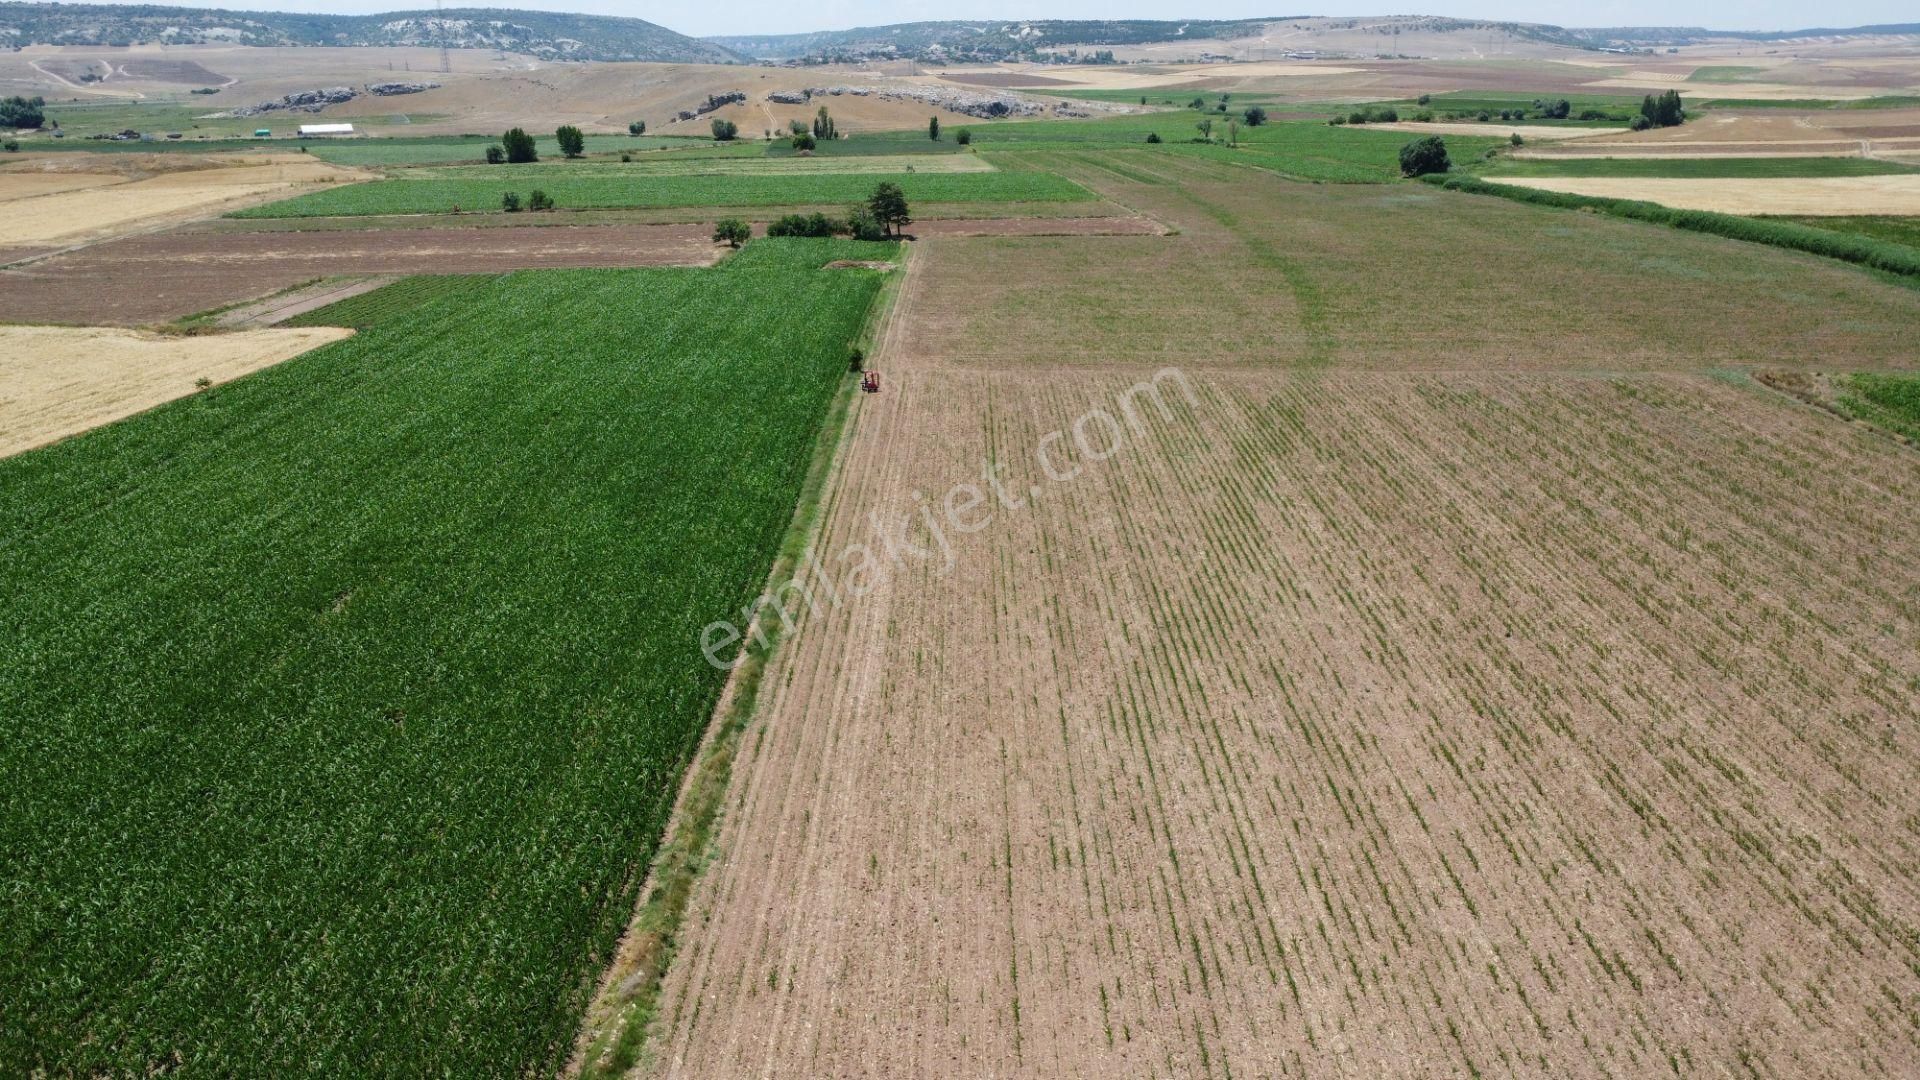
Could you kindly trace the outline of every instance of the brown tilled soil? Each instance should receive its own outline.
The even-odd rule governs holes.
[[[738,761],[715,862],[700,882],[660,1004],[650,1070],[673,1077],[814,1076],[1912,1076],[1920,1059],[1920,529],[1920,456],[1736,378],[1649,369],[1759,351],[1799,362],[1789,322],[1915,324],[1899,289],[1759,248],[1702,248],[1690,237],[1512,206],[1399,220],[1391,191],[1356,194],[1274,183],[1109,195],[1169,212],[1180,236],[1053,242],[937,238],[916,247],[893,333],[873,355],[887,390],[860,400],[816,548],[816,609],[776,657]],[[1686,277],[1722,258],[1771,274],[1786,292],[1730,301],[1765,284],[1706,276],[1671,321],[1615,290],[1627,269]],[[1513,285],[1523,276],[1552,304],[1632,312],[1621,329],[1555,324]],[[1378,268],[1396,244],[1405,267],[1458,267],[1439,280],[1408,272],[1414,303]],[[1547,238],[1543,259],[1468,243],[1479,234]],[[1071,328],[1028,341],[1027,306],[1050,310]],[[943,540],[897,523],[949,504]],[[1134,313],[1110,318],[1099,293],[1126,279]],[[1381,306],[1354,306],[1345,275],[1370,276]],[[1553,258],[1556,228],[1598,261]],[[1136,386],[1167,362],[1160,407]],[[1401,345],[1355,358],[1393,322]],[[1158,322],[1178,316],[1190,333],[1163,339]],[[1639,372],[1590,374],[1611,355]],[[1840,313],[1848,285],[1872,304]],[[1870,331],[1853,348],[1895,352]]]
[[[607,267],[711,264],[717,255],[708,226],[609,226],[448,231],[432,229],[302,233],[182,231],[105,243],[0,271],[0,321],[135,325],[176,318],[274,292],[316,278],[338,275],[488,272],[541,267]]]

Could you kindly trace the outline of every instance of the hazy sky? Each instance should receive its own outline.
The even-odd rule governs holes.
[[[1398,12],[1551,23],[1572,26],[1703,26],[1722,29],[1774,30],[1920,21],[1920,5],[1913,0],[1711,0],[1682,4],[1652,0],[1601,3],[1543,2],[1536,0],[1460,0],[1451,4],[1303,2],[1296,11],[1285,4],[1250,0],[938,0],[824,0],[803,4],[770,0],[658,0],[640,5],[614,0],[447,0],[447,6],[492,6],[585,12],[642,18],[691,35],[799,32],[937,19],[1068,18],[1237,18],[1283,15],[1375,15]],[[429,7],[418,0],[160,0],[190,6],[342,13],[363,13]]]

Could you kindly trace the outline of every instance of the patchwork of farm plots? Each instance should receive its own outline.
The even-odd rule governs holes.
[[[353,300],[357,337],[58,445],[0,461],[0,546],[0,814],[10,869],[0,905],[0,984],[8,988],[0,1061],[8,1073],[544,1073],[562,1066],[585,998],[625,921],[686,763],[723,680],[692,643],[700,625],[740,609],[766,575],[828,408],[882,276],[868,271],[816,271],[776,258],[727,270],[535,271]]]

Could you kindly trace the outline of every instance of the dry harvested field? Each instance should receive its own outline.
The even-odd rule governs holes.
[[[183,230],[104,243],[0,270],[0,320],[135,325],[175,318],[257,297],[319,277],[342,275],[494,272],[524,268],[707,265],[717,257],[709,225],[603,225],[572,227],[504,227],[485,230],[405,229],[311,232]]]
[[[737,759],[715,860],[700,880],[658,1011],[648,1073],[666,1076],[1908,1076],[1920,1060],[1920,708],[1919,458],[1903,447],[1706,366],[1737,357],[1910,364],[1916,294],[1799,258],[1489,200],[1407,224],[1392,200],[1432,197],[1273,183],[1104,190],[1165,215],[1179,236],[1059,240],[937,239],[917,245],[879,365],[888,390],[860,401],[815,544],[814,609],[775,658]],[[1701,282],[1671,320],[1631,294],[1634,273]],[[1380,265],[1433,266],[1426,244],[1473,271],[1397,286]],[[969,530],[905,525],[925,508],[958,502]],[[1817,310],[1838,336],[1803,353],[1793,325]],[[1472,239],[1540,237],[1537,262]],[[1125,277],[1132,315],[1107,310],[1099,293]],[[1549,304],[1575,318],[1548,332]]]
[[[0,195],[18,184],[32,202],[15,202],[0,225],[0,244],[25,246],[69,244],[113,236],[212,214],[287,194],[298,186],[364,180],[364,174],[293,155],[201,159],[194,162],[212,167],[176,170],[130,180],[118,173],[32,172],[12,171],[0,175]]]
[[[0,326],[0,457],[11,455],[129,416],[193,392],[198,381],[225,382],[351,335],[352,331],[333,328],[271,329],[192,337],[163,336],[123,329],[91,327]]]
[[[1683,209],[1697,209],[1744,215],[1920,215],[1920,174],[1878,176],[1721,179],[1599,177],[1501,178],[1502,183],[1595,196],[1645,200]]]

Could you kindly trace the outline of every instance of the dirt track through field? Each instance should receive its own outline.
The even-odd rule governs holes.
[[[966,290],[1003,240],[932,240],[917,252],[892,339],[875,353],[887,390],[861,401],[816,552],[834,582],[775,659],[736,768],[717,859],[701,880],[661,1002],[650,1072],[673,1077],[1611,1075],[1899,1076],[1920,1060],[1920,802],[1920,646],[1920,456],[1735,379],[1651,371],[1603,375],[1536,360],[1533,371],[1471,371],[1472,353],[1445,370],[1356,370],[1335,362],[1274,365],[1255,347],[1192,368],[1133,339],[1135,322],[1079,321],[1077,350],[1041,340],[979,358],[980,338],[957,307],[1004,320],[1017,304]],[[1323,244],[1358,258],[1351,230],[1319,231],[1326,207],[1282,201],[1291,251],[1242,246],[1237,265],[1267,260],[1275,278],[1220,279],[1289,330],[1261,330],[1280,347],[1306,349]],[[981,488],[949,566],[925,524],[904,535],[933,554],[885,556],[890,528],[970,482]],[[1178,219],[1177,283],[1232,253],[1208,227],[1203,191]],[[1085,295],[1070,278],[1048,294],[1070,318]],[[869,545],[879,571],[848,575],[854,545]],[[1166,362],[1158,400],[1136,387]],[[1319,198],[1272,188],[1254,201]],[[1793,262],[1750,255],[1792,277]]]
[[[138,325],[184,316],[275,292],[312,279],[334,275],[489,272],[542,267],[607,267],[711,264],[720,252],[710,241],[710,225],[495,228],[486,230],[404,229],[306,233],[181,231],[114,241],[0,271],[0,320]]]

